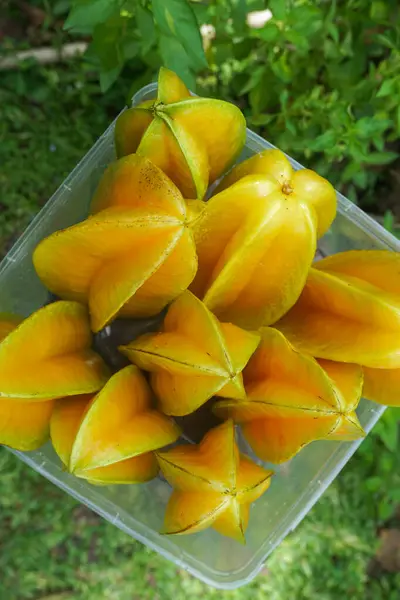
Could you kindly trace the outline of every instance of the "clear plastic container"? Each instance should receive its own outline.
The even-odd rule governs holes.
[[[145,485],[94,487],[64,472],[57,457],[49,444],[38,451],[27,453],[14,452],[18,457],[55,484],[130,535],[150,547],[210,585],[224,589],[232,589],[245,584],[257,575],[268,556],[305,516],[356,450],[359,443],[331,442],[313,442],[290,462],[278,467],[270,489],[253,507],[247,534],[247,544],[243,546],[210,530],[190,536],[165,537],[159,534],[170,490],[167,482],[157,479]],[[115,157],[113,142],[113,125],[111,125],[56,192],[0,265],[0,311],[13,312],[28,315],[45,303],[49,295],[35,274],[32,263],[32,253],[39,240],[56,230],[73,224],[86,216],[92,194],[104,169]],[[344,197],[338,193],[338,215],[331,229],[321,241],[320,248],[323,254],[358,248],[381,248],[400,251],[400,243],[380,226]],[[367,432],[372,428],[384,411],[384,407],[362,400],[358,410],[360,421]],[[249,130],[242,158],[273,146]],[[153,84],[142,89],[133,99],[134,105],[155,96],[157,85]],[[291,159],[294,169],[302,166]]]

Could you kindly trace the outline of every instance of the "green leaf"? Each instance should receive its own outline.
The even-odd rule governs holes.
[[[94,50],[100,62],[101,70],[106,72],[113,70],[122,65],[124,59],[121,50],[120,44],[123,18],[117,17],[118,18],[97,25],[94,30],[93,35],[92,49]]]
[[[70,9],[71,3],[69,0],[57,0],[54,5],[52,9],[53,14],[57,16],[66,14]]]
[[[366,480],[365,485],[368,491],[371,492],[376,492],[381,488],[382,484],[382,478],[378,476],[373,476],[371,477],[370,477]]]
[[[395,79],[388,79],[390,80],[385,80],[378,91],[376,98],[389,96],[396,91],[397,87],[397,80]]]
[[[247,93],[257,86],[261,81],[265,74],[265,66],[258,66],[253,69],[247,82],[242,88],[240,92],[240,95]]]
[[[358,187],[362,189],[366,189],[368,185],[369,182],[368,171],[363,169],[360,166],[359,169],[354,175],[353,178],[353,183]]]
[[[183,48],[190,60],[191,65],[196,71],[207,67],[207,63],[203,48],[201,35],[194,11],[186,0],[153,0],[152,4],[154,17],[155,21],[164,37],[164,41],[168,37],[171,39],[175,38]]]
[[[391,210],[387,210],[384,215],[383,224],[385,228],[386,229],[390,232],[392,232],[394,228],[394,216]]]
[[[269,0],[268,5],[268,7],[271,11],[274,19],[281,21],[285,20],[286,14],[286,0]]]
[[[136,16],[138,29],[141,36],[141,43],[142,51],[144,54],[148,52],[152,46],[156,43],[157,38],[152,13],[147,9],[143,8],[138,4],[136,11]]]
[[[374,0],[371,4],[370,9],[370,13],[371,19],[375,22],[379,22],[384,21],[388,16],[388,8],[385,1],[381,0]]]
[[[267,108],[270,98],[270,91],[264,81],[260,80],[258,84],[251,89],[249,95],[249,99],[253,114],[258,115]]]
[[[95,26],[105,21],[111,16],[118,11],[119,15],[119,6],[117,0],[85,0],[85,2],[81,2],[73,7],[67,19],[64,24],[64,29],[76,32],[81,32],[85,33],[93,30]]]
[[[110,70],[100,72],[100,88],[103,93],[107,91],[113,84],[117,79],[122,69],[123,65],[121,64]]]
[[[393,512],[395,508],[394,503],[393,503],[386,499],[384,499],[379,503],[378,508],[378,515],[381,521],[385,521],[392,516]]]
[[[337,25],[332,22],[329,22],[327,25],[327,30],[329,34],[335,43],[338,44],[339,42],[339,30],[337,26]]]
[[[253,30],[255,31],[251,33],[254,37],[258,37],[267,42],[275,42],[280,36],[280,30],[276,24],[272,22],[268,22],[265,26],[259,29]]]
[[[398,158],[399,154],[395,152],[388,151],[386,152],[372,152],[368,154],[365,160],[368,164],[379,165],[384,165],[388,164],[392,162],[397,158]]]
[[[247,4],[247,0],[231,0],[232,4],[231,12],[232,16],[233,23],[235,30],[241,32],[245,30],[246,28]]]
[[[335,131],[331,130],[327,130],[322,134],[318,136],[314,140],[310,140],[309,146],[310,150],[316,152],[320,152],[325,150],[328,148],[333,146],[337,142]]]
[[[121,39],[120,45],[122,56],[124,60],[130,60],[137,56],[139,52],[140,45],[138,41],[132,36],[126,36]]]
[[[358,138],[361,137],[365,139],[370,139],[371,137],[383,134],[392,124],[392,121],[389,119],[381,119],[374,117],[361,117],[356,123],[354,128],[356,132]]]
[[[190,67],[190,61],[184,49],[177,39],[177,38],[161,34],[159,38],[159,51],[164,65],[178,74],[188,87],[194,92],[196,88],[196,79]]]

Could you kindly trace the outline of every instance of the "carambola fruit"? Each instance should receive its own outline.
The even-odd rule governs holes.
[[[277,150],[268,150],[240,164],[223,180],[218,193],[207,202],[204,210],[193,226],[199,263],[197,274],[190,288],[222,321],[230,321],[240,326],[250,329],[272,324],[285,314],[295,303],[303,288],[315,254],[317,238],[328,228],[334,217],[336,209],[336,195],[334,189],[327,181],[311,171],[303,170],[295,173],[283,153]]]
[[[400,254],[382,250],[356,250],[337,254],[317,262],[310,271],[305,287],[297,303],[275,326],[284,333],[297,349],[316,357],[338,361],[356,363],[370,368],[391,369],[400,367],[400,290],[398,273],[400,272]]]
[[[0,443],[21,451],[30,451],[38,448],[46,442],[49,436],[49,424],[54,402],[50,400],[46,402],[36,402],[22,401],[5,396],[0,392]],[[3,340],[15,329],[22,319],[9,315],[0,314],[0,348]]]
[[[314,358],[298,353],[280,332],[272,328],[263,328],[261,332],[261,343],[245,369],[243,374],[247,398],[243,400],[222,400],[217,402],[214,409],[219,416],[230,417],[242,425],[243,434],[257,456],[269,462],[280,463],[289,460],[304,446],[312,441],[320,439],[355,440],[365,435],[356,415],[355,410],[360,399],[363,381],[362,369],[358,365],[335,363],[331,361],[320,361],[319,365]]]
[[[34,265],[39,276],[48,289],[59,296],[89,304],[92,328],[96,333],[117,317],[145,317],[155,315],[184,290],[193,279],[197,268],[197,259],[193,236],[188,222],[189,218],[187,208],[182,196],[175,186],[160,170],[145,159],[132,155],[116,162],[106,170],[93,200],[93,210],[97,213],[82,222],[67,229],[54,233],[39,244],[34,253]]]
[[[115,141],[118,158],[133,153],[147,157],[170,177],[188,199],[203,198],[208,186],[229,168],[244,147],[246,133],[246,125],[244,117],[237,107],[225,101],[207,98],[192,97],[188,89],[175,73],[165,68],[160,68],[157,99],[127,110],[118,118],[115,129]]]
[[[83,396],[57,401],[51,421],[51,436],[54,448],[69,471],[82,478],[99,483],[135,483],[151,479],[157,474],[158,468],[152,451],[176,441],[180,433],[179,428],[169,419],[155,410],[152,405],[153,400],[151,391],[144,377],[136,367],[128,366],[113,376],[102,390],[95,396]]]
[[[220,323],[198,298],[187,291],[171,304],[160,333],[143,335],[119,349],[133,362],[141,368],[151,372],[151,384],[158,398],[161,410],[166,414],[180,416],[193,412],[214,395],[233,398],[245,397],[241,372],[258,345],[259,338],[257,334],[245,331],[229,323]]]
[[[222,191],[247,175],[265,174],[270,176],[279,183],[281,191],[287,201],[303,203],[313,207],[317,215],[317,237],[319,238],[326,233],[335,218],[337,205],[336,193],[331,183],[310,169],[294,170],[285,154],[277,149],[267,149],[236,165],[221,182],[217,188],[217,192]]]
[[[368,399],[387,406],[398,407],[400,406],[400,368],[394,369],[375,369],[364,367],[364,379],[363,396]]]
[[[163,534],[187,534],[199,532],[211,526],[220,533],[242,542],[246,541],[244,535],[248,523],[250,506],[256,500],[268,489],[273,472],[260,467],[245,456],[239,453],[235,438],[235,431],[232,421],[228,421],[209,431],[199,445],[188,445],[178,446],[168,451],[156,453],[162,473],[174,489],[167,506]]]
[[[99,356],[91,350],[92,336],[90,329],[87,311],[84,306],[75,302],[60,301],[45,306],[23,321],[4,338],[0,346],[0,397],[7,397],[22,401],[46,401],[53,398],[95,392],[103,386],[109,377],[109,371]]]

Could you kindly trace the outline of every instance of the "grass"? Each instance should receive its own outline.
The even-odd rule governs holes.
[[[186,599],[279,600],[336,600],[341,597],[356,600],[398,600],[400,574],[384,575],[374,580],[367,576],[367,566],[375,552],[377,544],[377,528],[389,517],[400,497],[399,443],[395,413],[387,413],[386,418],[300,526],[274,553],[263,571],[252,584],[240,590],[223,593],[208,587],[146,548],[78,504],[20,462],[4,449],[0,448],[0,600],[182,600]],[[0,208],[0,255],[5,251],[124,104],[131,82],[124,78],[118,88],[102,97],[91,73],[79,62],[72,62],[66,67],[51,68],[29,65],[3,77],[0,92],[1,119],[0,124],[1,203]]]
[[[289,537],[271,557],[262,573],[247,587],[229,592],[213,590],[118,530],[75,502],[20,462],[4,449],[0,449],[0,574],[0,600],[155,600],[216,599],[222,597],[226,600],[286,600],[292,597],[298,600],[350,598],[354,600],[397,600],[400,581],[400,575],[388,575],[376,580],[367,579],[366,568],[376,546],[374,503],[361,493],[362,485],[357,457],[331,487],[294,534]]]

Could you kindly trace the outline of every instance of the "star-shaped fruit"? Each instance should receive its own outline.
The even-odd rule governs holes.
[[[46,402],[30,402],[25,400],[21,401],[14,398],[9,398],[0,394],[0,443],[21,451],[26,451],[35,450],[45,443],[49,435],[49,424],[54,402],[50,400]],[[0,348],[3,340],[15,329],[22,319],[11,315],[0,314]]]
[[[108,370],[99,356],[91,350],[92,336],[90,329],[87,311],[85,307],[75,302],[60,301],[45,306],[23,321],[5,336],[0,345],[0,398],[14,398],[21,401],[46,401],[53,398],[95,392],[103,386],[109,377]]]
[[[243,148],[246,136],[246,125],[244,117],[239,109],[231,103],[216,99],[192,97],[188,89],[175,73],[165,68],[160,68],[157,99],[126,110],[118,119],[115,128],[115,140],[117,153],[119,157],[134,153],[145,156],[164,171],[178,186],[186,198],[203,198],[208,186],[225,172],[232,164]]]
[[[376,369],[364,367],[364,380],[363,397],[381,404],[394,407],[400,407],[400,368],[394,369]]]
[[[305,287],[297,303],[276,325],[294,345],[299,350],[317,357],[338,361],[355,363],[372,368],[387,369],[400,368],[400,254],[383,250],[355,250],[334,255],[317,262],[310,271]]]
[[[208,432],[199,445],[182,445],[165,452],[157,452],[157,456],[162,473],[174,489],[167,506],[163,534],[186,534],[199,532],[211,526],[220,533],[241,542],[245,542],[244,534],[248,523],[250,506],[255,501],[268,489],[273,472],[260,467],[247,457],[239,453],[235,438],[235,431],[232,421],[227,421]]]
[[[41,242],[35,250],[33,259],[37,273],[47,288],[60,297],[89,304],[93,331],[97,332],[117,317],[145,317],[155,315],[184,290],[193,279],[197,268],[197,259],[193,235],[189,226],[188,209],[178,189],[161,171],[147,160],[133,155],[122,159],[111,165],[104,174],[94,198],[92,207],[96,214],[78,224],[53,234]]]
[[[335,215],[336,207],[336,195],[334,189],[327,181],[311,171],[303,170],[295,173],[285,155],[277,150],[268,150],[236,166],[218,188],[219,192],[207,202],[204,210],[193,225],[199,264],[197,274],[190,288],[222,321],[229,321],[249,329],[272,324],[285,314],[295,303],[302,291],[315,254],[317,239],[330,225]]]
[[[323,360],[318,364],[314,359],[296,351],[280,332],[272,328],[264,328],[261,332],[261,343],[243,373],[247,398],[243,400],[222,400],[217,402],[214,409],[219,416],[232,418],[242,425],[243,434],[257,456],[269,462],[281,463],[290,459],[306,444],[319,439],[350,440],[358,439],[365,435],[356,415],[355,410],[360,400],[363,382],[362,369],[357,365],[336,363]]]
[[[172,443],[179,437],[180,431],[176,424],[153,408],[151,391],[144,377],[136,367],[128,366],[113,376],[106,385],[96,396],[88,395],[57,401],[51,421],[51,437],[55,450],[69,471],[82,478],[99,483],[136,483],[149,480],[157,474],[158,468],[152,451]]]
[[[193,412],[214,395],[232,398],[243,398],[244,392],[241,372],[259,343],[259,336],[241,329],[229,323],[220,323],[200,300],[187,291],[170,305],[161,332],[141,336],[120,349],[132,362],[143,369],[151,372],[151,384],[158,398],[161,411],[169,415],[182,416]]]
[[[319,238],[327,232],[336,215],[337,202],[336,193],[332,185],[325,179],[310,169],[302,169],[295,171],[284,153],[277,149],[267,149],[236,165],[221,182],[217,188],[217,192],[222,191],[244,177],[250,175],[268,175],[279,183],[279,190],[287,203],[303,203],[314,208],[317,215],[317,237]]]

